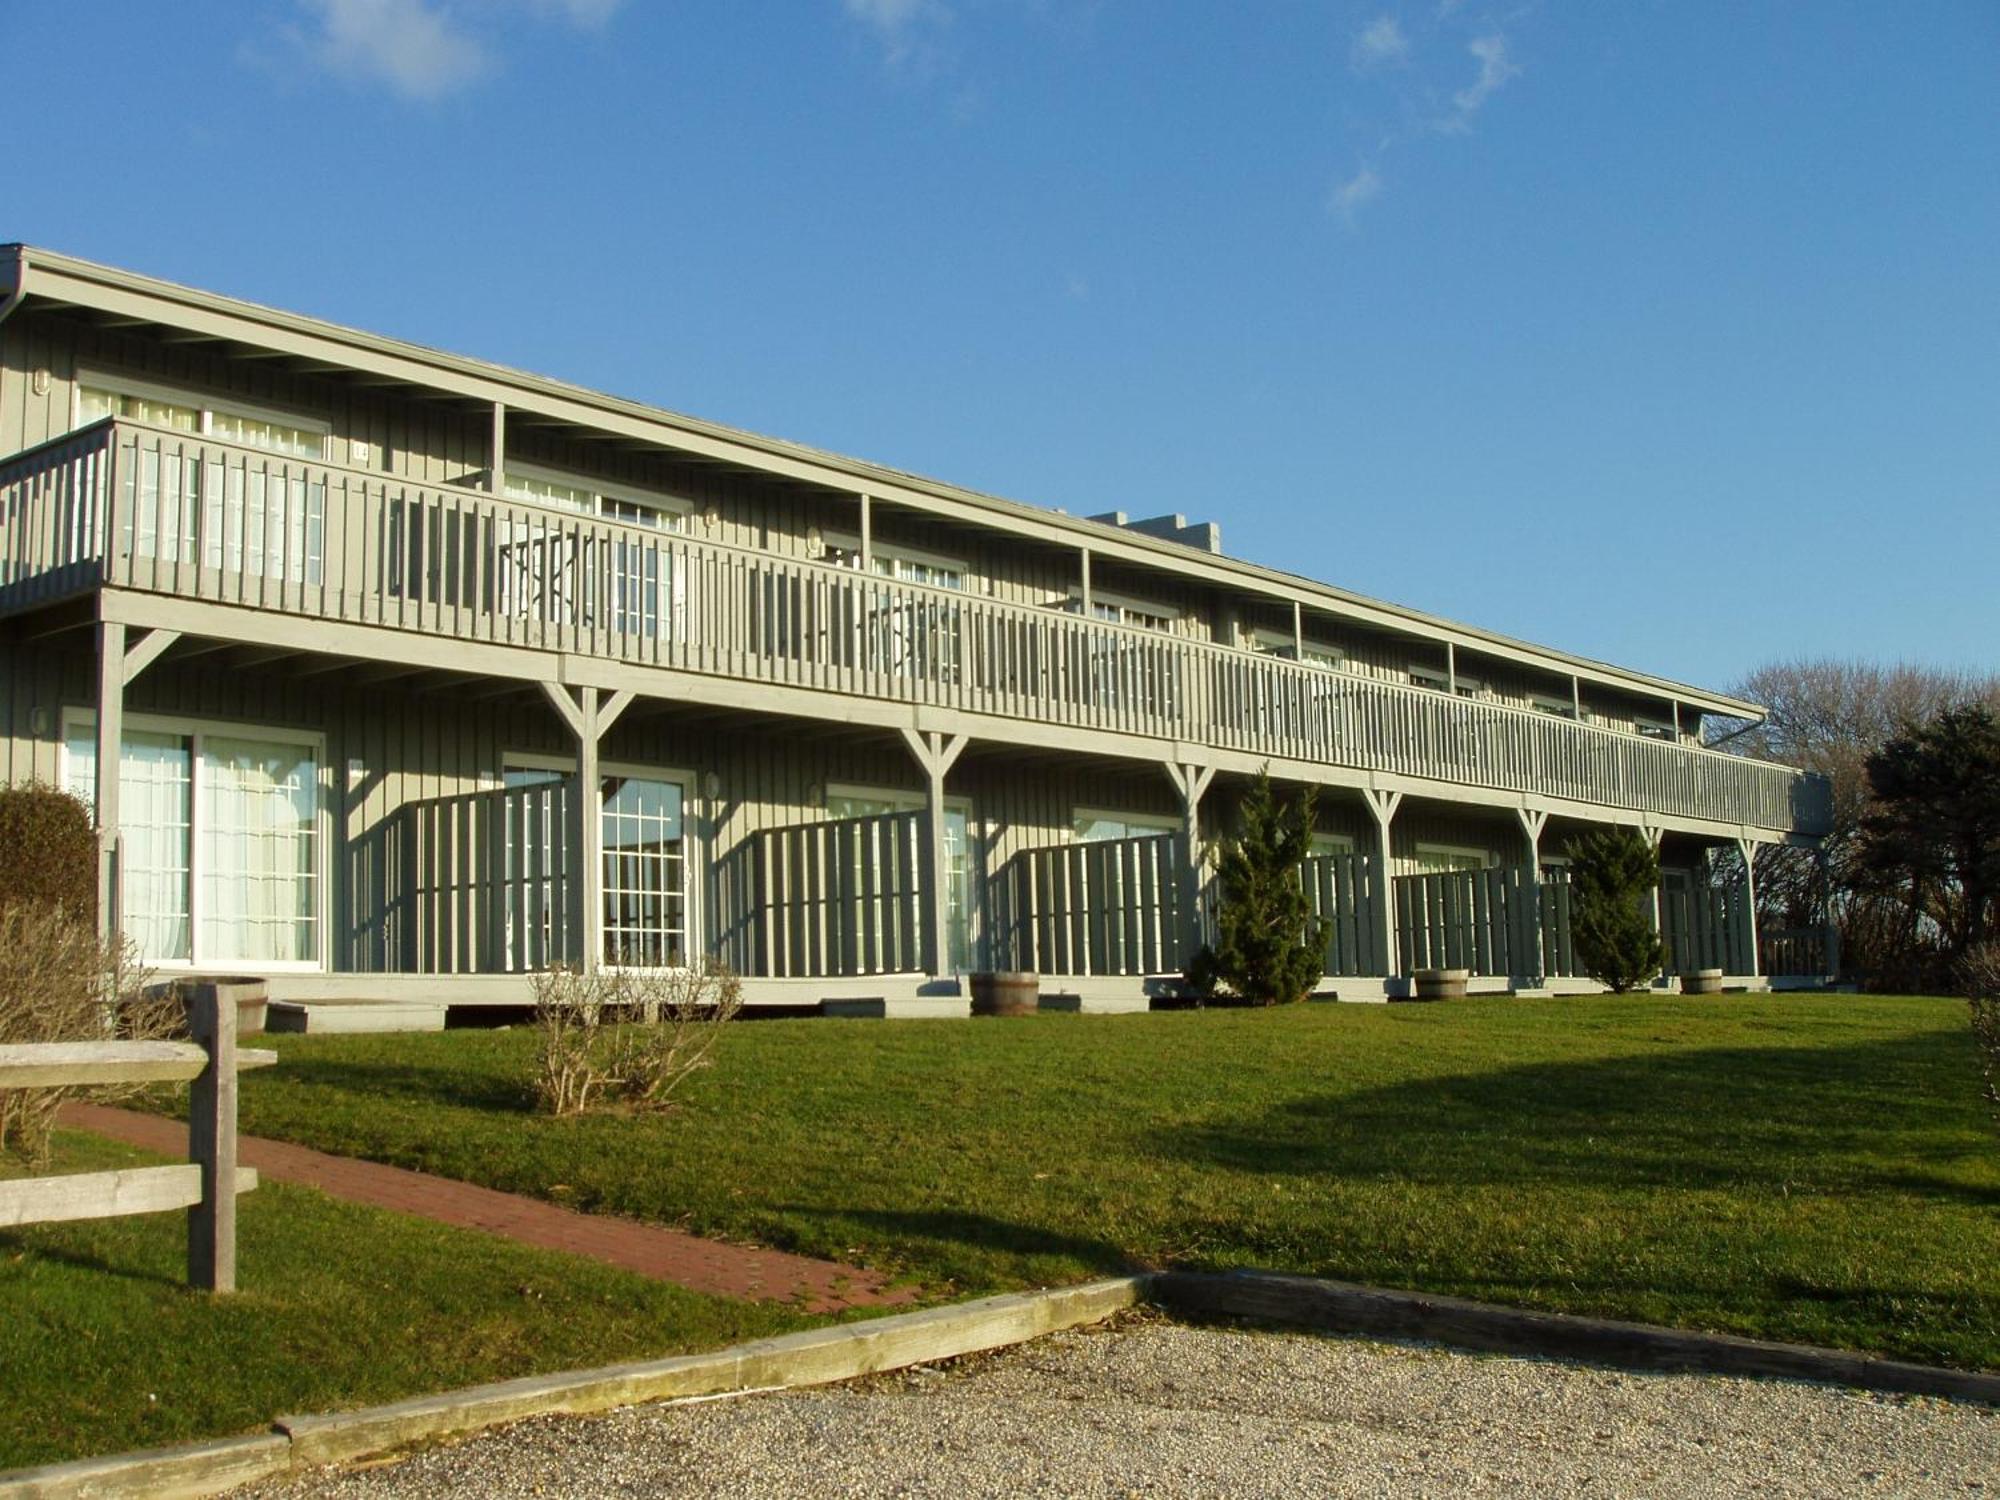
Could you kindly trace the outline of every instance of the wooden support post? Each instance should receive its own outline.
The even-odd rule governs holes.
[[[1573,674],[1571,678],[1573,718],[1580,723],[1583,719],[1581,704],[1580,679],[1578,675]]]
[[[207,1052],[207,1066],[190,1084],[189,1125],[189,1157],[200,1169],[202,1199],[188,1210],[188,1274],[191,1285],[217,1293],[234,1292],[236,1283],[237,1121],[236,996],[228,986],[203,984],[191,987],[190,1025],[195,1039]]]
[[[1181,937],[1184,963],[1191,960],[1208,938],[1202,910],[1206,876],[1206,848],[1201,836],[1199,805],[1215,774],[1215,767],[1183,762],[1167,762],[1163,765],[1182,803],[1181,858]]]
[[[1304,645],[1302,611],[1302,604],[1294,599],[1292,608],[1293,660],[1304,661]]]
[[[1455,643],[1448,640],[1446,644],[1447,672],[1447,689],[1454,697],[1457,693],[1456,651]]]
[[[1379,897],[1376,921],[1385,979],[1397,976],[1399,961],[1396,944],[1396,916],[1392,866],[1391,831],[1394,817],[1404,794],[1399,791],[1388,791],[1366,788],[1362,793],[1376,824],[1376,882]]]
[[[506,407],[503,403],[495,402],[492,409],[489,448],[488,492],[497,496],[505,493],[506,440],[505,433]]]
[[[965,749],[969,737],[961,733],[948,739],[938,731],[923,732],[905,728],[900,732],[926,780],[926,802],[920,849],[920,875],[924,896],[921,906],[922,931],[921,954],[925,973],[934,980],[949,977],[951,970],[949,934],[949,863],[945,840],[945,776]]]
[[[872,496],[864,492],[859,497],[859,541],[861,570],[865,576],[874,576],[873,560]]]
[[[1747,938],[1748,974],[1752,977],[1761,977],[1755,866],[1755,858],[1758,840],[1743,834],[1736,840],[1744,865]]]
[[[1527,877],[1524,887],[1533,906],[1517,929],[1531,945],[1528,955],[1515,955],[1514,967],[1520,977],[1530,977],[1539,984],[1548,977],[1544,951],[1540,843],[1549,815],[1546,811],[1523,807],[1516,810],[1527,848]],[[1524,957],[1533,968],[1523,968],[1520,961]]]
[[[114,940],[121,929],[120,795],[123,709],[126,658],[126,625],[117,621],[103,621],[97,626],[98,664],[95,761],[95,810],[98,833],[98,931],[106,941]]]
[[[1084,546],[1080,551],[1080,603],[1079,612],[1084,619],[1093,618],[1092,556],[1090,548]]]
[[[629,691],[614,695],[606,710],[600,708],[600,689],[579,686],[574,699],[562,684],[542,682],[544,694],[577,739],[577,773],[571,825],[567,831],[572,867],[566,904],[568,917],[573,925],[569,956],[586,973],[596,973],[603,965],[603,849],[600,738],[605,727],[632,701]]]

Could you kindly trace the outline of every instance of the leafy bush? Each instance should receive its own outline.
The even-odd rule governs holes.
[[[1662,960],[1662,946],[1651,925],[1648,908],[1651,892],[1660,880],[1657,851],[1636,831],[1623,827],[1603,829],[1570,840],[1573,944],[1577,960],[1584,972],[1617,993],[1626,993],[1657,972]]]
[[[588,975],[564,966],[541,971],[532,978],[539,1046],[534,1087],[541,1108],[556,1116],[580,1114],[607,1101],[635,1112],[674,1109],[673,1093],[695,1072],[710,1066],[723,1027],[742,1011],[741,980],[719,963],[703,962],[685,968],[657,971],[612,968]]]
[[[103,944],[93,926],[59,907],[29,902],[0,908],[0,1045],[128,1039],[148,1040],[174,1035],[182,1029],[185,1013],[180,997],[173,990],[149,991],[134,948],[125,942]],[[37,1166],[46,1163],[50,1131],[61,1104],[80,1091],[77,1087],[0,1089],[0,1147]],[[87,1090],[95,1098],[128,1096],[142,1085]]]
[[[0,790],[0,908],[27,904],[59,908],[74,915],[88,928],[96,923],[98,848],[90,811],[74,796],[42,784],[32,783]]]
[[[1189,988],[1202,997],[1222,991],[1255,1006],[1297,1002],[1308,996],[1324,974],[1327,923],[1314,917],[1299,876],[1309,850],[1316,809],[1316,789],[1307,786],[1289,811],[1279,802],[1267,772],[1260,772],[1238,810],[1238,828],[1217,845],[1218,896],[1215,943],[1196,954],[1185,975]]]

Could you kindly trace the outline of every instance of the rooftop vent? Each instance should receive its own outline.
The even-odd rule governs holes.
[[[1124,511],[1114,511],[1091,516],[1091,520],[1116,526],[1145,535],[1171,541],[1213,554],[1221,554],[1222,548],[1219,524],[1211,522],[1189,523],[1184,515],[1178,513],[1137,520],[1130,519]]]

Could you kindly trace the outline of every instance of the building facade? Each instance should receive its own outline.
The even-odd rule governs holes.
[[[1170,986],[1205,923],[1204,840],[1255,772],[1323,789],[1308,883],[1329,922],[1326,993],[1377,998],[1402,992],[1417,967],[1467,967],[1493,988],[1575,985],[1562,848],[1575,831],[1612,822],[1642,829],[1663,851],[1659,919],[1676,967],[1720,967],[1746,980],[1823,977],[1833,962],[1808,933],[1757,934],[1751,856],[1760,844],[1811,845],[1827,826],[1827,788],[1815,778],[1702,747],[1705,719],[1756,717],[1755,705],[1471,628],[1224,556],[1213,525],[1057,514],[387,339],[15,245],[0,263],[0,773],[72,787],[98,809],[106,907],[157,969],[268,975],[274,997],[304,1005],[388,1000],[418,1009],[522,1002],[530,971],[552,962],[670,966],[713,953],[744,975],[751,1004],[961,1011],[968,971],[1023,967],[1081,1007],[1138,1005]]]

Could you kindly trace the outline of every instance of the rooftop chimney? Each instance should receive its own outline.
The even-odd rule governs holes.
[[[1179,513],[1132,521],[1124,511],[1113,511],[1092,516],[1088,519],[1124,528],[1145,535],[1171,541],[1213,554],[1222,553],[1220,529],[1218,523],[1208,522],[1188,523],[1184,515]]]

